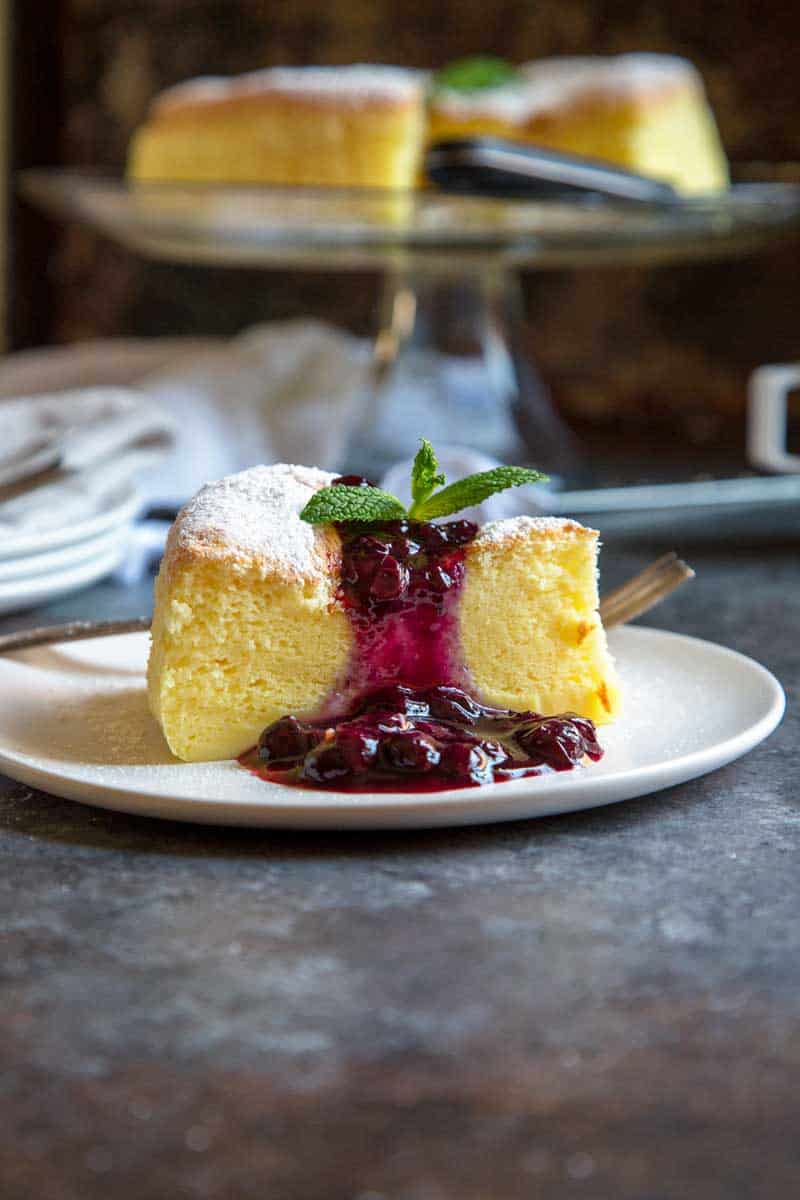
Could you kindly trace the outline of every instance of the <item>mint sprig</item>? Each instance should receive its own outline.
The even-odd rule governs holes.
[[[434,449],[428,439],[421,439],[421,445],[413,464],[411,476],[412,504],[407,511],[398,498],[377,488],[361,486],[332,485],[321,489],[313,495],[300,514],[301,519],[312,524],[350,522],[374,524],[403,518],[422,522],[449,515],[482,502],[490,496],[511,487],[546,482],[548,477],[537,470],[512,466],[501,466],[472,475],[436,490],[446,483],[445,475],[441,473]]]
[[[337,485],[323,488],[314,494],[300,514],[301,519],[312,524],[324,524],[338,522],[376,523],[403,518],[408,515],[401,501],[392,495],[376,488]]]
[[[518,69],[501,58],[490,56],[473,56],[456,60],[438,71],[434,77],[434,88],[468,92],[485,90],[505,86],[517,81],[520,77]]]
[[[436,488],[445,484],[446,478],[444,474],[438,472],[438,462],[432,446],[428,440],[423,438],[420,447],[413,464],[411,478],[412,512],[416,506],[424,505]]]
[[[461,510],[478,504],[492,495],[512,487],[546,481],[547,476],[536,470],[511,466],[501,466],[487,471],[475,474],[453,483],[430,497],[423,504],[412,506],[409,515],[412,519],[426,521],[453,514]]]

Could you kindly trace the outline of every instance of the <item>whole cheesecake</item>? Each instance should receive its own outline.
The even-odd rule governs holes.
[[[136,182],[194,182],[409,189],[421,181],[424,145],[443,139],[491,135],[596,158],[669,181],[687,194],[725,189],[729,179],[726,158],[700,76],[691,63],[677,56],[641,53],[612,56],[545,58],[508,69],[497,85],[464,86],[464,68],[484,60],[464,60],[435,75],[376,63],[325,67],[275,67],[232,77],[197,78],[168,89],[155,98],[145,121],[133,136],[128,155],[128,176]]]
[[[388,684],[466,686],[482,703],[544,714],[571,712],[600,724],[612,720],[620,707],[618,685],[598,613],[597,570],[598,533],[568,519],[523,517],[491,523],[476,531],[467,521],[415,525],[400,520],[377,530],[309,524],[299,516],[313,494],[333,481],[333,475],[313,468],[282,464],[257,467],[206,486],[184,507],[171,530],[157,582],[148,683],[150,706],[174,755],[191,762],[236,757],[253,745],[266,725],[288,713],[315,718],[344,712],[358,694]]]

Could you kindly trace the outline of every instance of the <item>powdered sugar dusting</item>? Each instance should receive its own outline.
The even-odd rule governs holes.
[[[511,518],[490,522],[483,526],[472,544],[473,547],[498,544],[527,537],[532,534],[562,535],[566,533],[584,533],[595,536],[597,532],[569,518],[550,516],[541,516],[535,517],[522,515]]]
[[[334,476],[319,469],[286,464],[277,464],[270,466],[259,466],[206,485],[180,512],[171,533],[167,552],[179,550],[262,566],[263,570],[303,578],[319,577],[326,571],[330,534],[300,519],[300,513],[314,493],[331,482]]]
[[[154,100],[153,111],[159,115],[184,104],[215,103],[280,92],[332,102],[356,105],[371,101],[407,102],[413,99],[420,93],[425,76],[423,72],[380,64],[356,64],[336,67],[278,67],[259,70],[232,77],[202,77],[190,80],[166,90]]]
[[[533,61],[520,68],[520,80],[502,87],[470,93],[445,90],[436,95],[436,107],[455,116],[492,115],[504,120],[522,123],[541,115],[562,111],[591,97],[613,101],[630,99],[643,100],[658,94],[667,87],[682,85],[700,86],[699,75],[691,63],[677,56],[645,53],[636,53],[609,57],[558,57]]]
[[[334,475],[320,469],[286,464],[256,467],[208,484],[181,510],[171,531],[167,549],[168,559],[181,552],[249,567],[258,566],[264,572],[277,572],[293,578],[316,579],[331,576],[331,529],[326,526],[315,526],[301,520],[299,514],[316,491],[332,482]],[[471,547],[499,544],[537,534],[587,533],[593,536],[597,533],[566,517],[524,515],[490,522],[481,528]]]

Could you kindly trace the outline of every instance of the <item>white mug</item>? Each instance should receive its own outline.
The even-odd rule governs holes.
[[[763,366],[755,370],[750,377],[748,389],[747,433],[747,452],[749,461],[754,465],[775,472],[800,472],[800,454],[790,453],[787,448],[787,416],[788,394],[792,389],[800,387],[800,363]]]

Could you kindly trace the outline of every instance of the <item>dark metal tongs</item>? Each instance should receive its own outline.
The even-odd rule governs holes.
[[[598,197],[640,204],[672,207],[681,203],[680,194],[669,184],[624,170],[603,161],[549,150],[492,137],[479,137],[441,141],[431,146],[426,155],[424,165],[427,178],[441,189],[450,192],[524,199],[568,199],[582,197]]]

